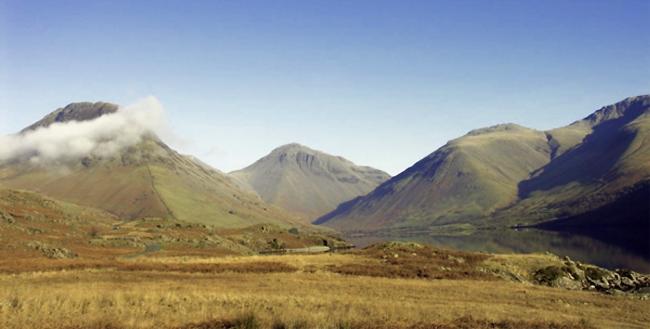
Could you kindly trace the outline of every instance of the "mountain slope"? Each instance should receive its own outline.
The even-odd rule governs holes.
[[[573,216],[569,216],[561,219],[545,222],[537,226],[542,229],[574,233],[592,236],[604,241],[630,248],[640,254],[650,255],[650,210],[650,180],[644,180],[622,190],[611,196],[611,200],[596,208]]]
[[[466,223],[479,224],[537,222],[553,218],[563,213],[579,213],[603,205],[607,196],[650,176],[650,154],[648,147],[650,96],[639,96],[630,98],[602,109],[584,119],[562,128],[542,132],[510,124],[476,130],[449,143],[365,196],[340,205],[336,210],[320,218],[315,222],[343,230],[371,230],[401,227],[424,227],[443,224]]]
[[[368,195],[341,205],[337,210],[320,218],[317,223],[324,223],[340,229],[375,229],[398,226],[418,226],[449,223],[461,218],[481,216],[513,202],[517,197],[517,183],[527,177],[529,173],[545,164],[548,160],[551,152],[544,133],[512,124],[507,124],[473,131],[465,136],[452,141],[379,187]]]
[[[583,141],[559,156],[549,163],[535,172],[529,179],[522,181],[519,185],[521,202],[503,211],[498,217],[503,219],[518,217],[528,213],[528,222],[576,215],[603,205],[614,200],[613,195],[619,194],[623,189],[650,178],[650,96],[630,97],[619,103],[602,108],[586,118],[567,127],[558,129],[553,132],[575,129],[576,126],[587,131]]]
[[[343,158],[320,152],[298,144],[288,144],[275,149],[269,154],[248,167],[230,174],[244,186],[254,191],[265,201],[291,211],[311,220],[335,208],[339,203],[367,193],[390,177],[387,173],[373,168],[358,166]]]
[[[32,163],[24,159],[16,159],[0,166],[0,186],[35,191],[61,200],[103,209],[124,218],[161,217],[225,227],[239,227],[262,223],[289,224],[288,216],[281,211],[265,204],[253,195],[243,191],[229,178],[223,174],[174,151],[152,134],[144,135],[137,144],[124,148],[109,156],[90,155],[80,160],[70,160],[62,164],[47,165]],[[102,103],[75,103],[63,108],[71,111],[57,110],[23,132],[39,127],[46,127],[52,123],[95,119],[101,116],[115,112],[96,110],[108,107]]]

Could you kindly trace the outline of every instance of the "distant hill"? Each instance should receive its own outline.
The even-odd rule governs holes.
[[[543,132],[511,124],[502,125],[476,130],[450,142],[400,174],[389,180],[367,195],[342,204],[335,210],[319,218],[316,223],[346,231],[387,229],[402,227],[425,227],[448,224],[469,223],[476,225],[503,225],[535,223],[589,211],[612,201],[621,190],[650,177],[650,95],[627,98],[619,103],[602,108],[584,119],[565,127]]]
[[[268,155],[260,159],[248,167],[230,174],[246,188],[256,192],[263,200],[298,214],[308,220],[312,220],[336,208],[338,204],[369,192],[390,177],[387,173],[370,167],[358,166],[346,159],[314,150],[299,144],[288,144],[275,149]]]
[[[0,185],[9,188],[29,190],[72,203],[103,209],[122,218],[160,217],[213,225],[220,227],[241,227],[261,223],[274,223],[284,225],[292,223],[291,217],[282,211],[266,204],[255,196],[242,190],[229,177],[190,157],[181,155],[169,147],[154,135],[150,134],[143,137],[140,142],[108,156],[91,155],[59,165],[32,164],[29,160],[18,159],[0,165]],[[73,103],[50,114],[21,132],[25,134],[39,127],[46,127],[55,122],[63,122],[92,120],[118,111],[116,105],[105,103]]]

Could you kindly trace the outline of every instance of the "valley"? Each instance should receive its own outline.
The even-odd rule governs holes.
[[[107,212],[47,198],[31,192],[0,189],[0,328],[87,328],[91,329],[198,328],[501,328],[642,328],[650,319],[644,310],[650,305],[650,276],[629,272],[609,271],[547,253],[514,254],[506,253],[465,252],[408,242],[377,242],[361,249],[348,249],[349,245],[334,233],[315,228],[281,227],[268,224],[229,229],[157,218],[123,220]],[[580,279],[567,271],[570,267],[582,275]],[[312,254],[294,254],[295,250]]]
[[[0,328],[89,329],[347,328],[351,329],[580,328],[644,328],[650,320],[646,310],[650,305],[650,254],[647,231],[650,220],[646,132],[650,99],[641,95],[604,108],[568,127],[542,132],[509,123],[475,130],[449,143],[396,176],[294,143],[282,146],[246,168],[226,174],[191,156],[180,154],[147,129],[116,144],[106,137],[117,132],[101,132],[86,153],[50,153],[47,139],[35,150],[18,148],[10,161],[0,161]],[[133,114],[108,103],[84,103],[63,106],[13,137],[27,144],[49,133],[91,129]]]
[[[650,47],[650,0],[497,1],[411,0],[405,1],[133,0],[0,0],[0,329],[650,329]]]

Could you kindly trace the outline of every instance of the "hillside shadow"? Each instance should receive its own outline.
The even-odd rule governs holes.
[[[613,245],[617,245],[642,255],[650,260],[650,181],[643,181],[623,191],[616,197],[616,201],[581,214],[536,225],[538,229],[584,235]]]
[[[595,127],[592,133],[585,137],[582,143],[554,159],[548,164],[537,171],[533,177],[518,184],[519,198],[525,198],[535,191],[548,191],[555,187],[564,185],[574,182],[581,184],[587,184],[602,180],[606,181],[610,179],[609,175],[617,162],[629,147],[635,137],[635,133],[624,131],[622,128],[646,112],[648,108],[643,102],[636,102],[631,104],[623,116],[603,122]]]

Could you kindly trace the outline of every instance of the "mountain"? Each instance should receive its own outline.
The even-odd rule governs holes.
[[[358,166],[346,159],[314,150],[299,144],[289,144],[274,149],[271,153],[245,168],[230,174],[245,187],[255,192],[265,201],[301,215],[305,219],[312,220],[334,209],[338,204],[369,192],[390,177],[387,173],[370,167]]]
[[[47,127],[54,123],[68,122],[73,121],[85,121],[94,119],[106,114],[109,114],[117,112],[119,107],[115,104],[103,102],[79,102],[75,103],[72,103],[49,114],[40,120],[22,130],[22,133],[42,127]]]
[[[340,205],[337,210],[322,217],[317,222],[343,229],[366,229],[370,230],[388,227],[411,226],[452,223],[461,218],[474,217],[478,218],[510,204],[517,199],[518,191],[517,184],[528,176],[531,172],[547,163],[551,152],[544,133],[512,124],[506,124],[473,131],[460,138],[453,140],[365,196]]]
[[[316,223],[346,231],[391,229],[408,227],[421,228],[440,225],[463,223],[478,225],[503,225],[536,223],[589,211],[611,202],[621,190],[650,178],[650,95],[629,98],[601,109],[589,116],[568,126],[548,131],[538,131],[512,124],[499,125],[473,131],[448,143],[403,172],[378,187],[367,195],[342,204],[335,210],[319,218]]]
[[[530,219],[541,220],[550,218],[572,216],[601,206],[612,201],[614,196],[626,188],[650,178],[650,96],[630,97],[618,103],[602,108],[586,118],[563,128],[549,131],[551,144],[570,134],[583,136],[582,140],[535,172],[530,177],[519,184],[520,202],[509,209],[504,209],[499,217],[514,217],[520,214],[531,213]]]
[[[146,134],[136,143],[107,156],[89,155],[79,160],[70,160],[64,163],[43,165],[24,159],[16,159],[0,164],[0,186],[37,192],[56,199],[105,210],[122,218],[160,217],[224,227],[241,227],[261,223],[273,223],[284,225],[292,223],[289,216],[281,210],[266,204],[254,195],[242,190],[229,177],[190,157],[179,154],[152,134]],[[47,127],[56,122],[85,121],[116,113],[118,106],[106,103],[73,103],[48,115],[33,125],[23,130],[20,134],[28,134],[35,129]]]

